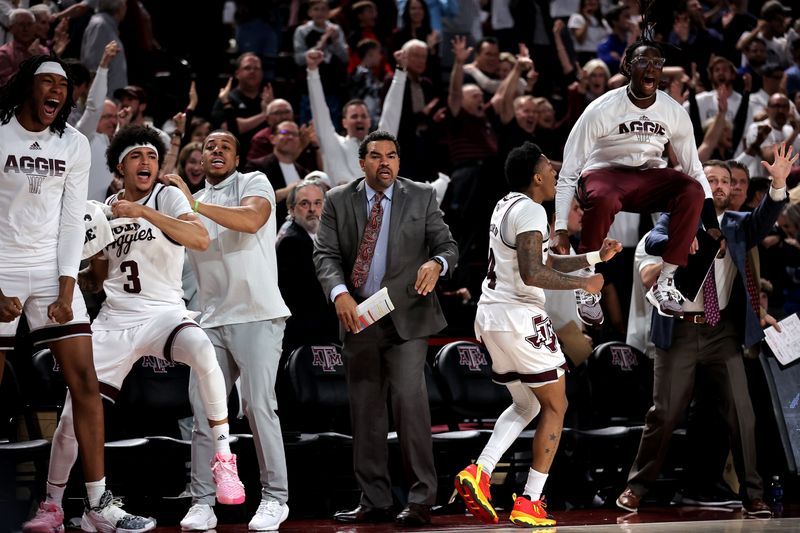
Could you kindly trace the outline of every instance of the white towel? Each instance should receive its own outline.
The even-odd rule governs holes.
[[[99,252],[114,240],[108,218],[112,216],[110,206],[93,200],[87,201],[86,212],[84,217],[85,229],[85,240],[82,253],[82,260],[90,258]]]

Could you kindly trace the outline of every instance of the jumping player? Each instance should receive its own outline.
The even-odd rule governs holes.
[[[554,247],[556,253],[568,253],[567,217],[577,186],[577,197],[584,211],[579,253],[599,248],[618,211],[645,213],[660,211],[670,212],[670,239],[663,253],[664,270],[646,296],[663,316],[681,316],[682,295],[674,288],[673,277],[677,267],[686,265],[690,246],[701,218],[710,236],[717,240],[722,237],[714,209],[711,191],[698,157],[691,121],[682,106],[658,88],[665,60],[657,43],[644,39],[633,43],[626,51],[620,71],[631,79],[628,85],[608,92],[591,103],[574,125],[567,141],[556,193],[556,213]],[[576,291],[579,318],[590,325],[603,323],[603,315],[599,305],[599,297]],[[668,142],[683,171],[667,168],[663,157]]]
[[[512,191],[498,202],[493,212],[489,229],[489,267],[478,306],[475,323],[476,336],[486,345],[491,355],[493,381],[506,385],[514,402],[498,419],[489,441],[476,462],[460,472],[454,484],[473,515],[487,523],[496,523],[499,519],[492,505],[489,487],[491,474],[498,461],[527,425],[541,412],[541,416],[534,439],[532,464],[522,496],[516,498],[510,518],[512,523],[522,526],[555,525],[555,521],[546,511],[542,491],[558,446],[567,405],[564,377],[566,362],[550,320],[544,309],[545,297],[543,289],[558,290],[581,289],[593,294],[599,292],[603,284],[602,274],[595,274],[585,277],[566,274],[612,258],[621,248],[621,243],[606,238],[599,250],[576,256],[547,255],[549,233],[548,219],[541,202],[554,199],[556,173],[537,145],[527,142],[509,153],[505,167],[506,176]]]
[[[227,417],[227,399],[223,377],[210,340],[191,318],[182,299],[182,271],[185,248],[205,250],[209,241],[208,234],[179,189],[155,182],[166,150],[158,132],[149,127],[134,125],[123,129],[115,135],[106,154],[108,169],[122,177],[124,189],[106,200],[115,218],[110,221],[114,240],[92,259],[89,267],[78,274],[81,287],[88,291],[105,290],[106,299],[92,327],[95,364],[102,394],[113,400],[134,363],[145,354],[187,364],[196,371],[210,426],[215,435],[216,453],[211,467],[217,484],[217,498],[221,503],[236,504],[244,502],[244,489],[238,478],[235,455],[230,453]],[[71,399],[68,395],[54,439],[48,476],[48,487],[65,484],[77,451],[73,435]],[[155,527],[155,521],[147,519],[134,531],[143,531]],[[131,531],[130,526],[117,524],[117,531]]]

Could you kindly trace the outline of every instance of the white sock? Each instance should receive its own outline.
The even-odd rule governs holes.
[[[530,467],[529,473],[523,494],[529,496],[533,502],[540,500],[543,488],[548,477],[548,474],[539,472]]]
[[[63,496],[65,491],[66,485],[54,485],[48,481],[46,487],[46,501],[49,502],[59,504],[57,505],[62,506]]]
[[[85,485],[90,508],[98,507],[102,496],[106,489],[106,478],[104,477],[99,480],[91,482],[86,482]]]
[[[223,424],[217,425],[211,427],[213,438],[214,439],[215,453],[218,453],[226,455],[230,455],[231,453],[229,442],[229,426],[228,422]]]
[[[678,266],[670,263],[664,262],[662,268],[661,272],[658,279],[658,283],[665,282],[669,279],[673,278]]]

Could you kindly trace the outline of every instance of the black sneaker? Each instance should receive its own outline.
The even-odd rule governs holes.
[[[682,497],[682,504],[687,505],[694,505],[708,507],[738,507],[742,506],[742,499],[735,493],[724,483],[716,483],[715,485],[697,490],[685,490]]]

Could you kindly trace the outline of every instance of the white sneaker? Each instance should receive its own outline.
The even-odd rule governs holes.
[[[114,498],[111,492],[107,490],[103,493],[98,507],[90,508],[88,500],[85,501],[85,509],[81,521],[81,529],[90,533],[141,533],[156,528],[156,522],[153,518],[143,517],[129,514],[122,509],[122,501],[118,498]]]
[[[259,506],[254,516],[248,525],[248,530],[261,531],[273,531],[278,530],[280,524],[286,520],[289,513],[289,509],[287,504],[281,504],[275,500],[267,500],[262,498]]]
[[[685,299],[675,286],[672,278],[659,279],[646,294],[646,298],[656,309],[659,314],[666,317],[677,317],[679,318],[683,316],[683,311],[681,305]]]
[[[576,289],[575,292],[577,316],[583,323],[589,326],[598,326],[602,324],[604,320],[604,315],[600,304],[601,294],[593,294],[581,289]]]
[[[180,523],[181,529],[185,531],[204,531],[215,528],[217,524],[217,519],[212,507],[207,504],[193,504]]]

